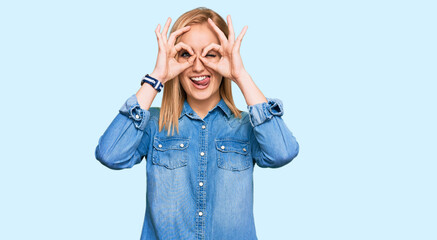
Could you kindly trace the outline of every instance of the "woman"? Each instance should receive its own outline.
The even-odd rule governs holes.
[[[198,8],[182,14],[174,24],[167,40],[167,34],[171,19],[167,21],[161,34],[159,24],[155,31],[159,48],[155,70],[143,79],[141,88],[125,102],[108,128],[100,138],[95,153],[96,158],[104,165],[112,169],[130,168],[146,157],[147,181],[146,211],[141,239],[257,239],[253,213],[253,170],[255,163],[260,167],[278,168],[288,163],[298,154],[299,145],[281,118],[283,114],[282,102],[277,99],[265,98],[244,68],[239,50],[247,25],[235,40],[231,17],[227,15],[227,23],[215,12],[206,8]],[[248,112],[239,111],[234,104],[231,89],[231,81],[235,82],[241,90],[248,106]],[[162,84],[164,88],[161,108],[150,107]]]

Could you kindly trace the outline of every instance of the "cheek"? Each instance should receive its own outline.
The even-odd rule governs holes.
[[[184,86],[190,86],[191,84],[191,80],[187,77],[189,76],[184,73],[187,71],[183,71],[185,72],[181,73],[180,77],[179,77],[182,84],[186,85]]]
[[[183,76],[179,76],[180,87],[186,92],[187,92],[187,84],[188,84],[185,79],[180,78]]]
[[[216,82],[219,83],[221,83],[222,80],[222,76],[220,74],[216,73],[214,73],[214,77]]]
[[[187,75],[188,69],[186,69],[180,73],[179,76],[179,77],[181,81],[185,80],[185,79]]]

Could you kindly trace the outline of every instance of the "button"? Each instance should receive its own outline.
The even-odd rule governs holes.
[[[202,217],[203,213],[201,211],[198,213],[200,217],[201,215]]]
[[[159,144],[158,147],[161,148],[162,146],[163,145]]]
[[[246,152],[246,150],[247,149],[243,148],[243,151]]]
[[[204,125],[202,125],[202,129],[205,129],[207,127]]]
[[[225,146],[221,146],[221,149],[225,149]]]
[[[184,143],[183,145],[181,142],[180,147],[184,147]]]
[[[203,156],[206,154],[203,152],[201,152],[200,155]]]
[[[199,182],[199,186],[203,186],[203,182]]]
[[[138,118],[139,120],[139,115],[138,114],[135,116],[137,120]]]

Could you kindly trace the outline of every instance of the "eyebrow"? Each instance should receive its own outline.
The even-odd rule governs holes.
[[[211,49],[207,52],[211,52],[211,51],[219,53],[220,52],[214,49]],[[188,52],[186,49],[182,48],[179,52],[185,51]],[[200,52],[203,52],[205,48],[204,48],[200,50],[202,51]],[[193,50],[195,53],[194,49]]]
[[[203,52],[204,49],[209,46],[209,44],[200,50],[202,51],[200,52]],[[185,45],[187,45],[193,49],[193,51],[194,51],[193,47],[188,44]],[[209,50],[212,51],[219,52],[213,49]],[[181,51],[186,49],[182,48]]]

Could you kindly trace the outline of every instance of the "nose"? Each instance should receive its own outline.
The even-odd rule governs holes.
[[[199,57],[196,57],[193,63],[193,71],[196,72],[202,72],[205,68],[202,62]]]

